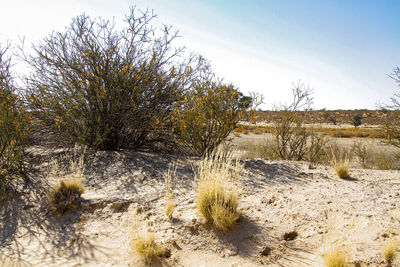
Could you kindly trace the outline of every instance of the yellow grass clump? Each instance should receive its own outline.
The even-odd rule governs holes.
[[[142,220],[135,216],[132,219],[132,228],[130,233],[131,237],[129,249],[134,253],[138,254],[142,260],[146,264],[150,264],[158,261],[165,257],[169,257],[171,252],[169,249],[159,243],[156,239],[155,233],[149,231]]]
[[[324,257],[324,261],[325,267],[344,267],[348,266],[347,263],[347,256],[345,250],[337,246],[333,246],[325,253]]]
[[[330,162],[336,173],[342,179],[351,177],[350,176],[349,171],[349,168],[350,170],[348,157],[346,155],[345,151],[340,151],[337,147],[331,146],[331,158]]]
[[[393,262],[396,257],[396,254],[398,246],[398,241],[396,240],[390,240],[386,245],[383,252],[383,256],[386,262],[390,264]]]
[[[219,147],[215,152],[205,157],[200,164],[199,169],[197,170],[195,179],[196,203],[197,208],[201,215],[210,223],[214,225],[219,229],[223,231],[228,231],[234,224],[240,216],[240,215],[237,209],[239,204],[238,183],[239,174],[241,167],[237,159],[234,163],[231,153],[224,151],[222,147]]]
[[[350,177],[349,170],[349,163],[346,161],[340,161],[334,165],[334,168],[338,176],[339,177],[343,179],[345,178],[349,178]]]
[[[324,236],[323,256],[324,266],[327,267],[346,267],[351,265],[349,264],[352,252],[351,253],[352,239],[350,234],[354,231],[355,218],[346,219],[344,214],[340,209],[334,208],[333,210],[329,210],[326,215],[327,219],[326,229],[326,233]]]
[[[156,242],[154,233],[148,233],[145,235],[138,235],[132,239],[131,244],[132,249],[140,255],[145,263],[151,263],[155,261],[159,260],[164,257],[168,254],[168,250],[164,247]]]

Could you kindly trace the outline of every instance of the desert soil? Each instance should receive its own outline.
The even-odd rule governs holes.
[[[0,262],[5,266],[142,266],[141,258],[130,250],[131,234],[144,229],[155,233],[157,240],[171,249],[171,255],[154,266],[300,266],[323,266],[322,256],[328,245],[337,241],[346,248],[350,261],[361,266],[385,266],[381,252],[384,244],[399,234],[400,210],[400,172],[359,169],[351,169],[351,179],[339,179],[330,167],[310,164],[305,162],[271,161],[260,159],[242,160],[240,211],[242,215],[233,230],[226,233],[221,232],[206,224],[195,208],[193,185],[194,169],[199,159],[138,152],[99,152],[85,162],[84,183],[86,188],[80,208],[59,216],[47,211],[45,192],[49,186],[56,184],[62,176],[52,177],[48,170],[48,164],[51,160],[64,158],[65,152],[58,150],[48,151],[41,147],[30,148],[30,156],[36,167],[31,176],[30,190],[25,193],[4,195],[0,201]],[[177,165],[176,201],[177,205],[173,220],[169,221],[165,215],[165,185],[163,175],[173,165]],[[296,232],[292,240],[285,240],[284,233]]]

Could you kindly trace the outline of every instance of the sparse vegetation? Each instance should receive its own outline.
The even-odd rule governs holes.
[[[239,217],[240,215],[237,209],[239,204],[238,184],[239,174],[241,167],[238,161],[239,160],[233,161],[231,153],[223,151],[221,147],[219,147],[216,152],[205,156],[196,172],[196,183],[195,187],[196,195],[196,202],[197,208],[202,216],[210,223],[214,225],[219,229],[223,231],[228,231],[232,227]]]
[[[341,128],[313,127],[305,126],[307,132],[310,134],[313,132],[319,135],[329,137],[348,138],[352,138],[356,137],[361,138],[385,138],[384,132],[379,128]],[[235,130],[236,133],[247,134],[252,133],[256,134],[271,133],[273,132],[273,127],[268,125],[267,126],[249,125],[239,125]]]

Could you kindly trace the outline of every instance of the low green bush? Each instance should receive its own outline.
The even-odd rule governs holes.
[[[183,146],[190,152],[194,154],[201,155],[211,152],[219,145],[227,139],[227,138],[238,125],[239,121],[245,119],[248,114],[247,110],[253,102],[252,98],[247,97],[242,95],[233,85],[224,83],[216,80],[211,76],[202,77],[194,82],[191,89],[187,91],[182,100],[178,102],[175,109],[176,127],[176,131]]]

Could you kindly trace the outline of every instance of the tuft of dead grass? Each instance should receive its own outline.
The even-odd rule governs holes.
[[[221,146],[214,153],[205,156],[196,172],[195,182],[196,200],[196,205],[199,212],[207,221],[207,222],[212,224],[222,231],[227,231],[233,227],[240,215],[237,209],[239,204],[238,183],[239,175],[241,168],[238,160],[234,161],[231,153],[224,151]]]
[[[70,180],[65,181],[61,180],[59,184],[54,188],[50,192],[48,196],[49,204],[51,209],[59,213],[64,213],[69,210],[75,209],[77,207],[77,203],[85,189],[85,188],[81,180],[77,179]]]
[[[327,221],[326,228],[326,232],[324,235],[323,256],[324,266],[329,267],[346,267],[351,264],[349,264],[352,252],[351,249],[353,242],[350,233],[354,232],[355,217],[345,218],[344,212],[336,207],[327,211],[326,215]]]
[[[331,156],[330,163],[333,168],[338,176],[339,177],[343,179],[345,178],[349,178],[350,177],[349,170],[350,169],[348,157],[349,157],[346,152],[341,150],[336,146],[331,145],[330,150],[331,148]]]
[[[138,254],[142,260],[146,264],[151,264],[161,260],[163,258],[169,257],[171,252],[169,249],[158,242],[155,233],[149,231],[145,224],[142,220],[138,218],[137,213],[132,219],[132,227],[130,231],[131,236],[129,249],[134,253]]]
[[[131,240],[131,248],[141,256],[143,261],[148,264],[152,263],[165,257],[168,255],[168,249],[167,249],[158,243],[155,239],[155,235],[152,233],[147,233],[147,235],[145,236],[139,235],[135,237],[135,238]]]
[[[348,161],[341,161],[337,163],[335,163],[334,168],[338,176],[339,177],[343,179],[348,178],[350,177],[349,170],[349,165]]]
[[[337,246],[334,246],[331,248],[325,253],[324,258],[324,263],[326,267],[344,267],[348,266],[347,261],[347,257],[346,253],[344,249]]]
[[[85,190],[85,187],[82,181],[83,180],[84,158],[83,154],[76,160],[68,159],[69,162],[68,171],[70,174],[65,176],[66,178],[60,180],[59,184],[50,190],[47,196],[50,209],[58,213],[64,213],[69,210],[75,209],[78,204],[77,204]],[[63,175],[59,165],[56,161],[51,164],[50,174],[54,177],[59,177]]]
[[[385,248],[384,246],[383,256],[385,260],[388,264],[392,264],[396,257],[397,249],[399,244],[397,240],[390,240],[390,241],[386,243]]]
[[[175,198],[174,189],[177,178],[176,175],[176,166],[172,168],[170,167],[167,172],[167,173],[164,174],[166,188],[165,189],[166,204],[165,211],[166,216],[170,219],[171,221],[173,217],[173,213],[175,209]]]

